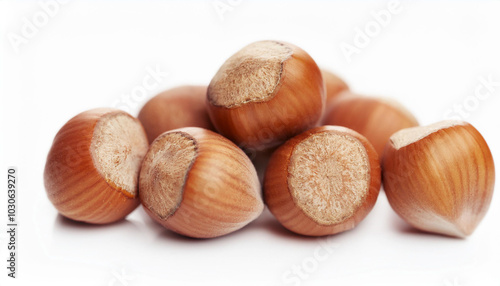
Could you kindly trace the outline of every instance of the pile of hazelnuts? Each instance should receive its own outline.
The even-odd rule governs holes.
[[[305,51],[289,43],[274,41],[262,41],[249,44],[225,61],[208,86],[183,86],[163,92],[146,103],[136,118],[121,110],[104,108],[86,111],[69,120],[56,135],[47,158],[44,179],[48,197],[61,215],[73,220],[96,224],[107,224],[123,219],[140,204],[151,217],[166,228],[183,235],[198,238],[218,237],[238,230],[257,218],[263,212],[264,204],[284,227],[300,235],[317,236],[334,234],[354,228],[367,216],[375,204],[382,182],[390,204],[397,214],[412,226],[423,231],[463,238],[471,234],[487,212],[493,194],[495,170],[491,152],[481,134],[470,124],[460,121],[445,121],[422,127],[408,110],[391,100],[355,95],[339,77],[321,69]]]

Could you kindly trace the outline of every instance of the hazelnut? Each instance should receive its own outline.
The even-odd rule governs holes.
[[[139,184],[140,188],[140,199],[147,213],[155,220],[168,229],[183,235],[196,238],[210,238],[224,235],[239,229],[258,217],[263,210],[263,203],[260,190],[260,184],[255,170],[249,158],[233,143],[219,134],[200,128],[192,127],[173,130],[162,134],[152,143],[142,165]]]
[[[145,132],[140,122],[125,112],[119,110],[102,108],[90,110],[79,114],[70,120],[60,129],[55,138],[47,158],[44,175],[45,186],[48,197],[60,214],[68,218],[89,223],[102,224],[109,223],[122,219],[139,205],[137,186],[139,170],[142,160],[148,149],[148,144]]]
[[[349,89],[348,85],[339,77],[331,72],[323,69],[321,69],[321,71],[322,77],[326,87],[326,105],[327,107],[333,103],[338,97],[342,95],[344,91],[348,91]]]
[[[372,209],[378,196],[381,183],[379,160],[376,152],[366,138],[354,131],[343,127],[333,126],[324,126],[311,129],[289,140],[275,151],[270,160],[264,179],[264,193],[265,201],[270,210],[282,225],[292,231],[303,235],[316,236],[334,234],[354,228]]]
[[[460,121],[444,121],[429,126],[404,129],[392,135],[384,153],[383,162],[383,182],[385,191],[390,204],[399,216],[411,225],[420,230],[456,237],[466,237],[472,233],[485,215],[491,202],[494,187],[495,173],[492,155],[485,141],[479,132],[471,124]]]
[[[410,127],[418,126],[418,123],[414,116],[405,108],[394,100],[352,95],[350,96],[343,96],[327,107],[328,111],[323,120],[323,124],[344,126],[358,132],[364,136],[370,141],[381,158],[386,144],[392,134],[399,130]]]
[[[207,112],[205,103],[207,90],[207,86],[191,86],[187,85],[178,87],[162,92],[151,99],[144,105],[139,113],[138,117],[145,129],[150,143],[163,132],[184,127],[199,127],[212,130],[214,129]]]
[[[319,68],[311,57],[303,50],[291,44],[274,41],[261,41],[250,44],[229,58],[221,67],[213,78],[208,88],[207,99],[209,114],[213,124],[220,133],[242,147],[260,150],[279,145],[289,138],[317,125],[321,119],[325,102],[325,89]]]

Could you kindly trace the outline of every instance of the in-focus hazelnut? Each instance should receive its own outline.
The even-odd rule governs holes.
[[[256,172],[249,158],[233,143],[219,134],[200,128],[191,127],[173,130],[162,134],[151,144],[150,149],[144,159],[140,175],[140,199],[147,213],[155,220],[168,229],[183,235],[196,238],[208,238],[221,236],[240,229],[259,216],[263,209],[260,185]]]
[[[213,78],[208,88],[207,99],[209,114],[213,124],[220,133],[234,142],[240,147],[260,150],[281,144],[289,138],[317,125],[321,119],[325,102],[325,89],[319,68],[311,57],[303,50],[291,44],[275,41],[262,41],[250,44],[229,58],[221,67]]]
[[[383,160],[383,180],[385,192],[392,207],[400,217],[416,228],[424,231],[459,237],[465,237],[472,233],[485,215],[491,202],[494,187],[495,173],[492,155],[483,137],[472,125],[461,121],[444,121],[429,126],[404,129],[394,134],[387,145]]]
[[[55,138],[47,158],[44,175],[45,186],[48,197],[59,212],[64,216],[74,220],[98,224],[110,223],[122,219],[139,205],[137,186],[139,170],[142,160],[148,149],[148,142],[143,128],[139,120],[120,110],[103,108],[90,110],[79,114],[70,120],[60,129]]]
[[[265,201],[270,210],[282,225],[292,231],[303,235],[316,236],[334,234],[354,228],[372,209],[378,196],[381,183],[379,160],[376,152],[366,138],[354,131],[343,127],[333,126],[324,126],[311,129],[289,140],[275,151],[270,160],[264,180],[264,189]]]

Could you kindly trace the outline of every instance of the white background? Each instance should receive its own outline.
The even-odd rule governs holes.
[[[267,211],[256,221],[242,230],[222,238],[207,240],[186,239],[156,226],[140,207],[123,222],[107,226],[93,226],[74,223],[59,216],[46,197],[42,177],[45,159],[54,135],[67,120],[83,110],[102,106],[127,108],[135,115],[145,100],[161,90],[183,84],[207,84],[224,60],[245,45],[257,40],[276,39],[294,43],[309,52],[318,64],[341,75],[355,91],[363,94],[393,97],[408,107],[424,125],[442,120],[455,105],[467,110],[461,117],[474,125],[487,140],[496,160],[500,163],[500,86],[494,87],[488,98],[478,99],[474,91],[484,77],[500,82],[500,1],[432,1],[413,3],[401,2],[401,9],[378,32],[373,24],[373,14],[387,8],[387,1],[222,1],[202,2],[120,1],[72,1],[62,5],[44,22],[42,2],[18,1],[0,1],[0,33],[2,37],[0,63],[1,173],[11,164],[19,168],[19,231],[18,280],[8,279],[4,265],[7,258],[5,225],[6,217],[6,185],[1,186],[0,205],[0,285],[37,285],[42,282],[57,285],[183,285],[469,285],[500,286],[500,195],[495,195],[489,212],[472,237],[462,240],[420,233],[411,229],[394,214],[382,192],[372,213],[354,230],[325,239],[300,237],[284,230]],[[341,45],[353,45],[358,29],[364,30],[367,25],[374,29],[370,41],[348,60],[341,51]],[[159,69],[163,75],[145,97],[138,93],[150,69]],[[39,24],[35,31],[22,36],[27,22]],[[214,8],[214,4],[231,6],[223,13]],[[293,274],[294,265],[302,269],[302,279]],[[16,35],[25,39],[18,46],[11,41]]]

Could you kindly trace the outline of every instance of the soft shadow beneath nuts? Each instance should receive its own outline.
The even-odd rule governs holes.
[[[131,224],[131,222],[125,219],[117,221],[112,223],[106,224],[92,224],[84,222],[72,220],[58,213],[55,222],[55,224],[61,227],[72,228],[80,228],[93,229],[108,228],[111,226],[119,226],[124,225]]]
[[[212,238],[194,238],[182,235],[170,230],[164,228],[158,235],[157,237],[162,240],[171,240],[182,243],[199,243],[210,242]]]
[[[158,227],[162,229],[158,231],[158,238],[162,240],[168,239],[183,243],[193,243],[191,242],[201,243],[215,241],[219,242],[226,239],[231,239],[238,236],[243,235],[248,232],[254,232],[262,230],[271,232],[274,235],[281,237],[288,238],[286,239],[311,240],[315,238],[315,237],[302,236],[294,233],[281,226],[277,220],[272,215],[266,208],[263,213],[257,219],[241,229],[234,232],[214,239],[208,238],[195,238],[187,237],[164,228],[154,222],[150,222],[150,224],[156,224],[155,228]]]
[[[162,225],[149,216],[144,209],[145,208],[141,205],[136,211],[139,215],[146,226],[154,231],[158,234],[164,231],[165,229]]]
[[[321,236],[306,236],[298,234],[289,230],[280,224],[277,219],[273,216],[267,208],[266,208],[264,212],[259,219],[254,222],[247,228],[248,230],[257,229],[264,229],[269,232],[278,237],[287,239],[291,239],[299,241],[315,241],[319,238],[324,237],[331,237],[339,238],[352,232],[347,231],[333,235]]]
[[[92,224],[83,222],[75,221],[65,217],[58,213],[54,221],[53,227],[53,231],[57,233],[69,232],[82,231],[108,231],[112,229],[118,229],[129,232],[135,232],[139,230],[139,226],[135,222],[125,219],[108,224]]]
[[[456,237],[452,236],[448,236],[440,234],[422,231],[410,225],[397,216],[393,215],[395,216],[392,216],[393,224],[399,233],[407,235],[412,235],[416,236],[432,238],[447,239],[452,239],[456,241],[462,241],[466,239],[464,238]]]
[[[292,237],[303,237],[290,231],[283,227],[269,211],[266,206],[264,211],[259,218],[240,231],[240,233],[257,231],[260,230],[268,231],[269,232],[276,236],[289,238]]]
[[[164,228],[148,217],[144,217],[144,219],[150,228],[152,224],[157,231],[157,238],[164,241],[169,240],[185,244],[190,243],[218,243],[227,239],[232,239],[241,235],[244,235],[248,232],[254,232],[263,230],[271,233],[271,234],[284,239],[302,241],[315,241],[319,238],[328,236],[306,236],[295,233],[282,226],[266,208],[259,218],[243,228],[232,233],[220,237],[212,238],[193,238],[185,236]],[[350,235],[352,231],[347,231],[333,235],[336,238],[341,239],[341,237]]]

